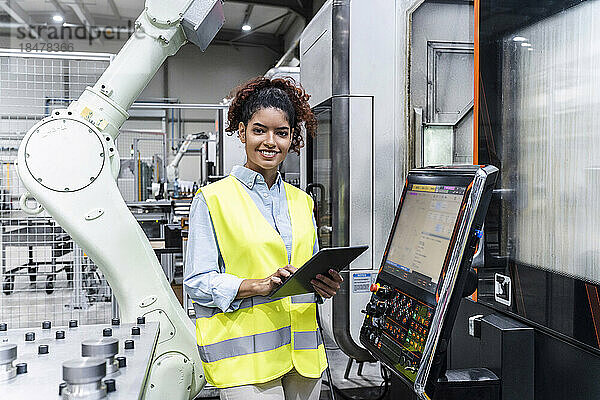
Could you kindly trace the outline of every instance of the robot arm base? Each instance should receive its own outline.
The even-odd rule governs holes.
[[[193,399],[196,394],[196,390],[192,390],[194,386],[198,388],[198,385],[193,385],[194,372],[194,368],[201,368],[201,366],[194,366],[192,362],[182,354],[177,352],[168,352],[156,358],[153,363],[147,384],[144,399],[149,400],[180,399]],[[201,382],[200,388],[204,386],[205,382]]]

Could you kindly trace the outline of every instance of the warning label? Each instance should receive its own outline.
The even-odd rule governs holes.
[[[353,286],[352,293],[364,293],[370,291],[370,285],[376,281],[377,273],[353,273],[352,278]]]

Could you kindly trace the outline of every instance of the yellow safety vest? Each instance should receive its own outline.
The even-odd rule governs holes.
[[[238,311],[223,313],[217,308],[202,307],[196,304],[196,336],[206,378],[209,383],[220,388],[268,382],[279,377],[294,368],[304,377],[319,378],[327,365],[324,348],[316,320],[316,306],[314,294],[275,299],[259,296],[243,299]],[[209,210],[225,268],[225,272],[246,279],[263,279],[289,263],[284,242],[279,234],[266,220],[240,182],[233,175],[201,189]],[[312,221],[313,201],[307,194],[286,183],[285,188],[292,229],[292,247],[291,264],[298,267],[304,264],[312,255],[315,238],[315,233]]]

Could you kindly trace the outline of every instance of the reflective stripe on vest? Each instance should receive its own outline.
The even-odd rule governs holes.
[[[256,296],[242,300],[236,311],[223,313],[220,309],[204,307],[195,304],[197,341],[207,382],[217,387],[227,387],[266,382],[277,378],[294,368],[304,377],[318,378],[326,367],[324,347],[317,327],[315,294],[308,294],[278,299]],[[245,279],[263,279],[288,263],[287,251],[279,233],[268,223],[242,185],[235,177],[231,176],[200,189],[207,204],[225,267],[224,272]],[[291,264],[298,267],[304,264],[312,255],[315,238],[315,233],[312,221],[312,199],[300,190],[284,183],[292,229],[292,245]]]
[[[283,299],[281,297],[277,298],[270,298],[263,296],[255,296],[249,298],[243,299],[240,303],[238,310],[252,307],[256,305],[269,303]],[[193,302],[195,313],[196,318],[208,318],[213,316],[217,314],[223,313],[219,308],[215,307],[205,307]],[[302,303],[307,301],[297,301]],[[292,296],[292,300],[294,303],[294,299]],[[301,296],[306,296],[304,295],[298,295]]]
[[[222,359],[246,355],[253,353],[258,353],[272,350],[291,343],[291,328],[288,326],[277,330],[243,337],[235,338],[205,346],[198,346],[201,359],[204,363],[218,361]]]
[[[290,327],[285,327],[275,331],[231,339],[205,346],[198,346],[201,360],[206,363],[218,361],[225,358],[229,358],[272,350],[291,343],[291,331]],[[294,333],[294,350],[298,350],[317,349],[322,343],[320,331],[297,332]]]
[[[294,350],[318,349],[318,346],[322,345],[322,340],[320,332],[318,328],[316,331],[294,332]]]
[[[306,294],[291,296],[292,303],[296,304],[307,303],[315,303],[316,301],[316,295],[313,293],[308,293]]]
[[[256,296],[244,299],[240,303],[238,309],[242,309],[251,307],[255,305],[263,304],[272,302],[282,299],[280,298],[271,298],[263,296]],[[207,307],[201,306],[194,302],[193,303],[196,318],[208,318],[223,312],[218,307]],[[296,304],[307,303],[315,303],[316,299],[315,294],[311,293],[306,294],[291,296],[292,303]]]

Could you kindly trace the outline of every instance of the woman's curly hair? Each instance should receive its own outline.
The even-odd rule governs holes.
[[[302,136],[302,125],[311,137],[316,136],[317,121],[308,103],[309,96],[302,87],[291,78],[280,79],[282,78],[271,79],[263,77],[256,77],[236,88],[230,93],[230,98],[233,98],[228,111],[228,119],[229,125],[225,130],[232,133],[238,131],[239,123],[243,123],[247,126],[248,122],[256,111],[266,108],[274,108],[282,110],[286,115],[293,132],[290,150],[299,154],[299,150],[304,146],[304,140]]]

